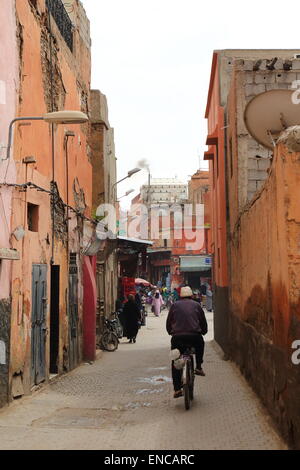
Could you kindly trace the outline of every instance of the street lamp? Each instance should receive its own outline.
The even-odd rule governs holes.
[[[136,173],[142,170],[140,169],[142,168],[135,168],[132,170],[128,171],[128,172],[127,176],[118,181],[112,185],[112,187],[116,186],[118,184],[128,178],[129,178]]]
[[[43,120],[51,124],[81,124],[85,123],[89,120],[88,116],[84,113],[80,111],[71,111],[63,110],[65,111],[60,111],[56,112],[48,113],[44,116],[43,115]]]
[[[140,168],[136,168],[134,169],[129,171],[128,173],[128,177],[130,177],[134,174],[142,170]]]
[[[89,119],[87,115],[82,112],[78,111],[69,111],[65,110],[61,111],[48,113],[43,116],[37,117],[19,117],[14,119],[10,122],[9,129],[8,141],[6,158],[2,159],[3,161],[10,159],[10,152],[12,140],[12,136],[13,126],[16,122],[23,121],[35,121],[40,120],[50,124],[81,124],[86,123]]]
[[[128,172],[127,176],[116,182],[112,185],[112,193],[114,190],[115,186],[126,179],[131,177],[133,175],[139,172],[140,170],[141,172],[141,168],[135,168],[129,171]],[[115,200],[115,197],[114,198]]]
[[[134,189],[131,189],[127,191],[124,195],[117,199],[117,201],[121,199],[122,198],[126,197],[133,192],[134,192]]]

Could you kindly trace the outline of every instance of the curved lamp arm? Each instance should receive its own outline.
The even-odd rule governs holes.
[[[12,140],[13,127],[16,122],[23,121],[42,120],[43,120],[43,117],[19,117],[21,118],[16,118],[11,121],[9,126],[8,143],[7,147],[6,158],[2,159],[2,161],[8,160],[10,157],[11,144]]]
[[[11,121],[9,126],[8,143],[7,149],[6,158],[1,160],[8,160],[10,157],[10,153],[12,140],[12,136],[13,126],[16,122],[21,121],[33,121],[42,120],[47,123],[52,124],[81,124],[85,123],[89,120],[88,116],[80,111],[69,111],[65,110],[63,111],[59,111],[48,113],[43,116],[37,117],[20,117],[16,118]]]

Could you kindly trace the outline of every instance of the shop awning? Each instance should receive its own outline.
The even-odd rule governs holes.
[[[153,242],[146,240],[139,239],[126,237],[122,237],[118,236],[116,240],[117,240],[117,245],[119,252],[121,251],[124,253],[130,254],[139,253],[145,251],[146,253],[148,247],[153,245]]]
[[[124,242],[134,243],[139,244],[151,246],[153,245],[153,242],[149,240],[145,240],[136,238],[132,238],[119,236],[118,235],[117,239]]]
[[[202,272],[211,269],[211,258],[210,256],[202,255],[197,255],[195,256],[180,256],[180,271],[183,272]]]

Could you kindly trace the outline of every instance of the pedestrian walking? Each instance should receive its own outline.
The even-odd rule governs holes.
[[[135,343],[139,328],[141,323],[141,319],[140,310],[135,300],[134,295],[130,294],[128,297],[128,302],[124,305],[123,314],[125,326],[125,334],[130,343]]]
[[[201,303],[201,299],[200,294],[198,291],[193,291],[193,295],[192,299],[197,302],[200,303]]]
[[[162,297],[164,302],[166,303],[168,296],[168,291],[166,286],[165,285],[162,289]]]
[[[154,315],[158,317],[160,315],[162,304],[163,306],[163,300],[159,290],[157,290],[152,300],[152,307]]]
[[[174,289],[171,295],[172,295],[173,302],[175,302],[180,299],[178,291],[177,291],[175,287]]]
[[[202,295],[206,295],[207,283],[206,283],[203,281],[201,281],[201,283],[200,290]]]
[[[208,312],[212,312],[212,298],[213,294],[211,290],[209,283],[207,286],[206,293],[206,308]]]
[[[141,291],[139,292],[137,292],[135,296],[135,301],[138,307],[140,312],[141,324],[141,325],[145,326],[145,322],[144,309],[142,301],[142,298]]]

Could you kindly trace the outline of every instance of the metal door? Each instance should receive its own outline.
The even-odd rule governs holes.
[[[69,341],[69,364],[70,370],[75,368],[78,365],[79,359],[78,328],[79,319],[78,316],[78,271],[77,264],[76,260],[77,256],[76,254],[70,254],[69,279]]]
[[[46,323],[47,301],[47,265],[33,265],[32,276],[32,319],[31,342],[31,379],[32,385],[36,385],[45,380],[46,374],[45,353],[47,328]]]

